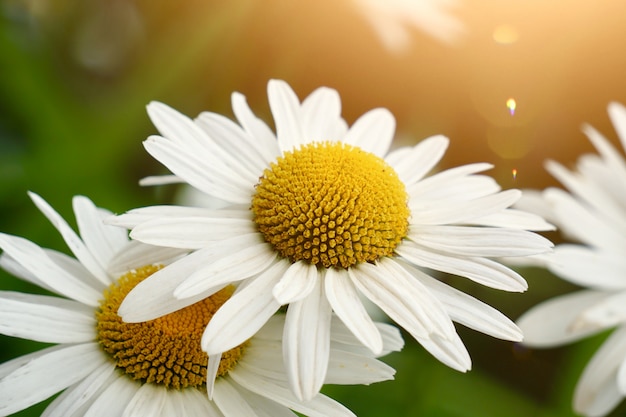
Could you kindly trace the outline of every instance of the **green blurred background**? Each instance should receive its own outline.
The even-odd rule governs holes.
[[[445,11],[463,29],[445,43],[418,27],[409,27],[409,43],[395,50],[387,49],[358,8],[358,0],[302,2],[285,0],[171,1],[155,0],[3,0],[0,6],[0,231],[29,238],[41,245],[68,252],[61,239],[26,196],[27,189],[44,196],[72,225],[71,196],[84,193],[99,205],[118,212],[141,205],[171,202],[175,187],[141,188],[137,183],[141,177],[165,172],[144,151],[140,142],[155,131],[144,110],[150,100],[162,100],[192,117],[206,109],[231,116],[230,92],[242,91],[253,109],[271,123],[265,90],[270,77],[287,80],[302,98],[321,84],[336,88],[342,96],[344,117],[351,123],[362,113],[379,105],[393,110],[398,122],[398,144],[411,144],[438,132],[451,137],[451,146],[440,168],[481,161],[494,163],[492,174],[504,188],[542,188],[556,183],[542,169],[542,161],[550,157],[568,164],[592,148],[578,129],[583,122],[589,122],[617,143],[605,109],[610,100],[626,102],[626,55],[624,51],[626,3],[603,0],[592,2],[573,0],[506,2],[483,0],[433,3],[454,5]],[[403,353],[390,355],[386,361],[398,369],[396,381],[365,387],[328,387],[326,391],[362,416],[483,417],[573,416],[570,405],[573,387],[584,365],[605,335],[559,349],[531,350],[458,327],[473,359],[474,368],[467,376],[444,367],[409,339]],[[524,270],[531,289],[524,295],[502,293],[451,277],[454,285],[497,307],[513,319],[541,300],[576,289],[539,269]],[[0,361],[40,348],[38,344],[1,336]],[[0,288],[34,292],[39,290],[0,271]],[[38,416],[46,405],[39,405],[16,415]],[[513,115],[506,104],[511,97],[518,103]],[[623,405],[610,416],[622,416],[626,411]]]

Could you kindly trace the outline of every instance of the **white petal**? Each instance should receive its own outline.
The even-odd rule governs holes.
[[[73,199],[73,208],[81,237],[87,247],[100,266],[100,269],[106,271],[107,266],[113,255],[121,249],[128,241],[127,231],[122,228],[113,226],[105,225],[103,221],[104,217],[108,217],[113,213],[97,208],[92,201],[85,197],[76,195]]]
[[[285,82],[280,80],[270,80],[268,84],[268,97],[271,110],[275,123],[279,148],[283,153],[294,149],[308,141],[303,137],[300,124],[300,104],[296,95],[289,85]]]
[[[134,228],[131,233],[131,238],[153,245],[174,248],[200,249],[218,241],[227,241],[243,235],[247,235],[245,243],[234,239],[235,243],[247,244],[259,242],[259,238],[252,241],[250,235],[259,235],[253,222],[246,213],[246,217],[232,217],[231,211],[225,213],[221,217],[218,209],[210,216],[181,217],[177,216],[154,218],[141,223]]]
[[[169,390],[164,398],[164,403],[160,410],[158,414],[153,414],[154,417],[168,417],[178,415],[181,417],[187,417],[188,414],[185,410],[184,403],[184,399],[182,398],[182,394],[180,390]]]
[[[453,206],[459,204],[467,204],[473,200],[484,198],[499,193],[502,189],[493,178],[483,175],[473,175],[469,176],[456,178],[436,188],[431,188],[426,193],[417,194],[409,187],[406,189],[410,197],[409,202],[409,208],[417,210],[423,207],[430,209],[434,206]],[[417,187],[421,184],[417,182]],[[489,213],[482,213],[488,215]]]
[[[331,307],[324,293],[324,286],[320,279],[316,279],[314,288],[306,298],[290,304],[288,308],[284,327],[283,350],[287,375],[291,387],[298,399],[308,401],[318,394],[323,384],[328,366],[330,350],[330,333]]]
[[[254,223],[249,219],[234,218],[184,217],[176,217],[174,218],[156,218],[140,224],[133,229],[131,233],[132,238],[152,245],[178,248],[197,249],[204,247],[217,240],[223,240],[225,236],[235,236],[258,233]]]
[[[300,300],[308,296],[315,286],[318,280],[318,272],[316,266],[304,261],[300,261],[292,264],[283,276],[279,283],[273,288],[273,294],[279,304],[284,305]]]
[[[523,210],[525,212],[533,213],[539,215],[547,220],[551,222],[555,222],[555,217],[550,204],[543,196],[543,191],[528,189],[524,189],[522,196],[515,204],[514,207],[519,210]]]
[[[233,121],[219,114],[208,112],[202,112],[195,121],[211,138],[217,144],[219,144],[219,148],[216,147],[217,155],[224,163],[243,177],[254,183],[263,172],[268,165],[263,155],[257,153],[257,147],[245,131]]]
[[[69,248],[76,257],[91,273],[103,283],[108,285],[109,281],[105,271],[99,264],[97,260],[77,234],[73,231],[67,223],[48,203],[35,193],[29,192],[29,195],[34,203],[60,233]]]
[[[200,267],[190,274],[187,279],[178,285],[174,291],[174,297],[182,299],[193,296],[207,291],[211,288],[251,277],[264,271],[276,260],[276,253],[272,251],[266,242],[262,241],[250,246],[239,246],[240,249],[233,251],[223,242],[216,242],[216,245],[223,244],[228,253],[217,257],[215,252],[209,254],[209,248],[203,250],[206,256],[205,262],[206,266]],[[250,235],[260,240],[258,235]]]
[[[296,414],[286,407],[269,399],[242,388],[239,388],[238,390],[243,399],[251,406],[260,417],[294,417]]]
[[[378,108],[369,111],[361,116],[350,128],[343,141],[344,143],[358,147],[379,157],[383,158],[387,152],[389,148],[395,132],[395,119],[389,110],[382,108]]]
[[[98,397],[84,415],[84,417],[99,417],[122,416],[125,409],[136,393],[140,386],[138,382],[132,380],[124,374],[119,374],[119,377],[112,382]]]
[[[267,124],[253,114],[246,102],[245,97],[241,94],[237,93],[233,93],[231,97],[232,109],[237,119],[246,132],[254,138],[257,151],[264,156],[266,163],[274,162],[280,154],[276,137]]]
[[[221,378],[215,383],[214,394],[214,401],[219,408],[224,417],[237,417],[242,416],[257,417],[258,415],[245,400],[231,382],[229,378]]]
[[[222,353],[208,355],[208,364],[206,374],[206,384],[207,392],[209,400],[213,401],[215,384],[217,380],[217,374],[219,370],[219,366],[221,362],[222,357]]]
[[[90,403],[94,401],[96,395],[112,382],[115,378],[114,374],[115,370],[114,364],[105,359],[96,369],[77,384],[67,389],[48,406],[41,417],[66,417],[74,415]]]
[[[513,228],[537,231],[551,231],[556,229],[554,225],[550,224],[539,215],[515,209],[506,209],[499,212],[479,217],[472,220],[472,224],[485,226]]]
[[[617,102],[611,102],[608,106],[608,112],[613,125],[616,131],[617,132],[623,148],[626,150],[626,108],[621,104]]]
[[[206,292],[198,294],[193,297],[182,299],[175,298],[173,294],[175,288],[203,263],[206,255],[204,250],[199,250],[180,259],[155,273],[135,286],[125,298],[118,310],[118,314],[127,322],[140,322],[154,319],[181,309],[196,302],[221,289],[223,285]]]
[[[278,282],[289,266],[289,261],[282,260],[277,262],[257,277],[251,280],[245,288],[235,294],[221,306],[212,318],[204,332],[201,342],[203,350],[210,355],[224,352],[235,347],[247,340],[257,332],[280,307],[280,304],[276,302],[272,294],[272,289]]]
[[[316,141],[334,141],[340,139],[333,137],[333,131],[337,121],[341,119],[341,103],[339,95],[336,90],[326,87],[320,87],[303,100],[300,113],[301,119],[303,136],[307,142]]]
[[[180,146],[191,149],[198,153],[205,150],[203,143],[210,140],[202,130],[197,127],[188,117],[167,105],[159,102],[154,101],[149,103],[146,110],[153,123],[164,137]]]
[[[331,355],[325,382],[327,384],[340,384],[344,385],[361,384],[367,385],[377,382],[394,379],[395,369],[376,359],[362,355],[338,350],[334,350]]]
[[[208,152],[200,154],[195,154],[166,139],[156,136],[151,136],[142,143],[149,154],[158,160],[175,174],[197,189],[232,203],[249,203],[253,189],[254,183],[250,183],[239,173],[227,167]]]
[[[281,341],[283,332],[284,322],[285,319],[284,314],[277,314],[279,315],[272,316],[267,322],[255,335],[255,339],[259,338],[262,339],[272,341]]]
[[[227,150],[223,149],[218,143],[223,139],[223,129],[231,130],[230,134],[237,134],[236,140],[241,138],[241,129],[233,123],[225,118],[211,121],[211,133],[215,133],[218,137],[209,136],[196,124],[192,120],[167,106],[160,103],[151,103],[148,107],[148,111],[153,121],[165,138],[151,137],[157,142],[166,143],[172,145],[167,147],[175,153],[188,154],[188,164],[198,157],[204,170],[211,171],[214,178],[218,179],[218,183],[223,187],[225,178],[227,186],[229,176],[231,184],[242,181],[245,187],[245,179],[254,180],[255,172],[247,171],[244,163],[237,157]],[[180,165],[175,169],[160,158],[154,157],[163,163],[175,173],[180,169]],[[178,175],[184,178],[189,181],[184,175]],[[233,126],[237,133],[233,133]]]
[[[288,388],[277,384],[261,375],[250,372],[238,367],[229,373],[229,377],[239,385],[261,396],[268,398],[309,417],[324,417],[331,416],[336,417],[347,416],[354,417],[353,413],[342,405],[335,401],[321,394],[315,396],[312,400],[305,402],[299,401]]]
[[[601,156],[594,154],[583,154],[578,160],[577,167],[582,176],[586,177],[592,184],[606,196],[618,203],[621,208],[626,204],[626,196],[622,193],[626,179],[626,163],[620,153],[616,155],[616,161],[608,161]],[[619,218],[620,227],[624,228],[624,219]]]
[[[202,218],[200,217],[241,218],[250,218],[250,211],[247,209],[221,209],[217,210],[200,207],[193,207],[174,205],[164,205],[160,206],[151,206],[143,207],[131,210],[121,215],[113,216],[106,219],[104,223],[124,227],[131,229],[142,223],[155,219],[161,218],[194,217]]]
[[[409,203],[412,214],[412,220],[419,224],[435,225],[470,222],[474,219],[483,217],[486,215],[498,212],[507,208],[517,201],[522,193],[518,190],[512,189],[509,190],[464,202],[453,204],[449,201],[420,202],[417,206],[413,200]]]
[[[604,188],[615,190],[623,190],[624,178],[626,178],[626,162],[620,152],[601,134],[595,129],[588,125],[583,125],[583,131],[601,155],[601,160],[595,160],[595,173],[602,172],[601,178],[605,181],[598,181],[598,186]],[[589,167],[589,158],[585,162],[582,156],[579,165],[581,170]],[[616,193],[612,193],[613,197],[622,202],[626,202],[626,197]]]
[[[345,325],[345,324],[334,315],[331,325],[331,349],[346,351],[359,354],[363,356],[374,357],[380,357],[394,351],[399,351],[403,348],[404,344],[400,330],[393,325],[385,323],[375,322],[374,323],[381,335],[383,340],[383,349],[380,355],[373,354],[371,350],[363,346],[363,345]]]
[[[60,268],[56,263],[52,262],[43,250],[35,244],[25,239],[0,233],[0,247],[9,256],[19,263],[23,268],[43,282],[47,287],[51,288],[57,293],[94,307],[98,305],[102,294],[91,286],[72,275],[67,271]]]
[[[331,268],[326,270],[325,283],[326,295],[334,311],[341,320],[346,326],[362,344],[366,346],[375,354],[379,354],[383,348],[382,338],[378,329],[372,320],[364,307],[354,284],[345,270]]]
[[[623,208],[613,196],[604,192],[593,179],[588,178],[577,172],[573,173],[560,164],[554,161],[548,160],[546,163],[546,170],[562,183],[571,193],[590,206],[590,209],[594,211],[596,215],[603,218],[621,230],[626,230],[626,220],[623,215]]]
[[[169,394],[168,390],[150,383],[146,383],[140,386],[140,387],[123,412],[122,417],[152,417],[161,415],[161,412],[165,404],[165,396]]]
[[[405,269],[391,259],[383,258],[374,265],[366,263],[360,265],[356,268],[350,269],[350,277],[355,285],[363,294],[377,305],[391,318],[415,338],[427,338],[433,335],[438,335],[444,338],[452,338],[455,334],[454,327],[442,304],[417,280]]]
[[[65,348],[67,346],[61,345],[56,345],[48,348],[23,355],[0,364],[0,380],[14,371],[35,359],[50,352]]]
[[[182,204],[186,206],[205,208],[215,210],[228,210],[229,208],[235,206],[228,202],[211,195],[204,193],[185,183],[182,187],[178,187],[174,196],[173,199],[177,204]],[[250,213],[249,218],[253,215],[246,209]]]
[[[187,249],[172,248],[149,245],[138,241],[129,241],[127,245],[119,252],[115,254],[108,266],[107,271],[111,276],[117,276],[122,275],[134,269],[149,265],[162,264],[169,264],[182,255],[187,254]]]
[[[43,251],[54,264],[67,275],[69,275],[95,289],[101,294],[113,281],[111,277],[107,277],[108,284],[103,283],[98,279],[82,264],[76,259],[64,253],[49,249],[44,248]]]
[[[223,417],[223,416],[213,401],[208,401],[207,397],[200,390],[194,389],[184,389],[179,391],[181,397],[180,402],[182,406],[177,409],[185,411],[184,416],[189,417],[203,416],[208,417]],[[168,414],[163,417],[168,417],[175,414]]]
[[[626,358],[623,358],[621,363],[618,369],[617,376],[617,386],[619,391],[622,396],[626,395]]]
[[[607,293],[607,297],[597,304],[590,307],[582,311],[579,319],[585,326],[589,326],[593,328],[608,328],[626,322],[626,290],[619,292],[615,292]]]
[[[465,179],[469,176],[492,168],[493,165],[486,163],[475,163],[445,170],[423,179],[409,186],[407,190],[411,196],[428,196],[432,199],[432,195],[440,195],[442,189],[446,190],[452,184],[459,180]],[[486,183],[488,187],[492,187],[495,181],[489,177],[479,176],[481,183]],[[445,195],[451,194],[448,191]]]
[[[437,165],[445,153],[449,143],[449,139],[441,135],[437,135],[423,140],[412,148],[402,149],[391,152],[385,159],[394,169],[397,173],[402,182],[408,185],[418,182]]]
[[[522,336],[521,330],[509,319],[497,310],[471,296],[451,287],[444,283],[436,279],[431,277],[415,268],[405,267],[409,268],[410,272],[432,292],[436,298],[442,302],[447,312],[452,320],[473,329],[497,338],[514,341],[522,341]]]
[[[466,349],[458,335],[451,340],[449,339],[443,339],[436,335],[428,339],[420,338],[416,340],[427,350],[440,361],[446,365],[460,372],[465,372],[471,369],[471,359]]]
[[[557,246],[552,254],[548,255],[548,266],[551,271],[566,280],[578,285],[596,289],[615,290],[626,288],[626,282],[623,275],[626,270],[626,259],[622,254],[610,253],[580,245],[562,244]]]
[[[282,352],[282,341],[279,335],[279,339],[270,341],[261,339],[256,334],[246,348],[245,353],[237,363],[237,369],[242,368],[275,381],[279,381],[285,385],[288,385],[284,364],[284,360]],[[284,315],[280,314],[283,318],[281,322],[280,333],[282,334],[284,322]]]
[[[560,220],[558,225],[562,232],[566,233],[585,243],[601,248],[605,248],[611,250],[616,247],[626,247],[626,236],[610,222],[605,221],[587,206],[578,201],[569,194],[559,189],[551,188],[544,191],[545,198],[553,205],[553,210]]]
[[[94,340],[95,334],[95,324],[94,309],[72,300],[68,300],[56,297],[26,294],[16,292],[0,291],[0,333],[9,336],[50,343],[79,343]]]
[[[67,346],[62,345],[58,348],[50,348],[39,351],[38,355],[11,372],[0,380],[0,415],[9,415],[29,407],[49,397],[86,377],[97,368],[102,362],[104,355],[97,343],[84,344]],[[73,372],[68,372],[69,368]]]
[[[591,416],[602,416],[608,414],[623,398],[623,394],[618,391],[616,374],[618,369],[626,356],[626,327],[621,327],[614,332],[603,344],[587,365],[575,389],[574,396],[574,409],[579,413]]]
[[[329,135],[329,137],[334,138],[343,139],[346,135],[349,129],[347,122],[342,118],[337,120],[335,126],[334,126],[332,131]]]
[[[377,322],[376,324],[382,336],[383,340],[383,355],[388,354],[386,353],[401,351],[404,346],[404,341],[400,330],[396,327],[390,324]]]
[[[21,264],[4,252],[5,253],[0,254],[0,267],[5,271],[11,275],[28,282],[53,292],[55,291],[53,289],[38,278],[33,273],[22,266]]]
[[[507,267],[489,259],[473,257],[463,258],[465,257],[448,256],[420,248],[406,241],[396,248],[396,253],[411,263],[418,266],[425,267],[468,278],[483,285],[502,290],[517,292],[524,292],[527,288],[527,283],[519,274]]]
[[[410,228],[408,236],[413,242],[430,250],[442,252],[452,255],[490,257],[515,256],[524,256],[546,252],[552,247],[552,243],[540,235],[523,230],[503,228],[456,226],[419,226]]]
[[[168,175],[149,176],[139,179],[139,186],[154,186],[161,185],[180,184],[185,183],[185,180],[175,175],[168,174]]]
[[[379,6],[374,2],[367,2],[361,1],[357,10],[360,10],[378,36],[379,39],[385,48],[397,54],[407,50],[411,43],[412,33],[408,30],[407,25],[402,23],[396,18],[390,15],[388,11],[387,4],[377,3],[381,5]]]
[[[578,340],[603,330],[603,328],[591,328],[576,323],[582,311],[603,301],[608,296],[604,292],[588,290],[583,290],[569,294],[558,296],[538,304],[525,313],[516,321],[524,335],[524,345],[541,348],[558,346]]]

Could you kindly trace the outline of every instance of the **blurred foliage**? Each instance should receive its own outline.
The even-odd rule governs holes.
[[[31,189],[46,199],[72,224],[71,197],[76,194],[88,195],[97,205],[119,212],[133,207],[167,201],[173,191],[138,187],[139,178],[164,171],[146,155],[139,143],[154,131],[144,111],[147,102],[160,99],[189,114],[195,114],[200,105],[229,115],[228,96],[238,78],[253,70],[249,56],[257,54],[253,40],[242,54],[230,53],[243,45],[234,29],[252,23],[259,8],[250,1],[220,2],[113,1],[108,2],[59,0],[46,2],[7,0],[1,5],[0,30],[0,231],[28,238],[43,246],[68,252],[61,239],[25,195]],[[391,355],[385,360],[397,370],[396,380],[365,387],[325,387],[325,391],[361,416],[480,417],[572,417],[571,398],[574,385],[587,360],[602,340],[601,336],[561,349],[532,351],[464,329],[459,329],[474,361],[474,369],[466,375],[447,369],[408,337],[404,352]],[[459,280],[454,285],[499,308],[513,319],[537,302],[574,288],[543,271],[528,269],[525,274],[531,287],[526,296],[497,292]],[[42,344],[0,337],[0,361],[39,349]],[[34,292],[41,290],[0,271],[0,289]],[[277,60],[272,67],[278,77],[293,70],[288,61]],[[15,415],[32,416],[42,414],[43,404]],[[264,92],[264,82],[249,88]],[[626,410],[623,405],[611,415],[622,415]]]

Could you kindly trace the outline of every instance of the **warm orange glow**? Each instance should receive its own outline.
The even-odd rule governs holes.
[[[502,24],[495,27],[492,34],[493,38],[496,43],[505,45],[510,44],[517,42],[520,36],[518,30],[513,26],[509,24]]]
[[[71,55],[77,61],[62,68],[81,69],[82,73],[68,71],[62,85],[73,85],[95,78],[98,88],[83,91],[82,84],[75,86],[75,92],[101,94],[101,103],[133,99],[132,106],[155,99],[178,105],[191,115],[206,110],[229,114],[231,92],[241,91],[260,118],[272,122],[265,92],[268,78],[286,79],[301,99],[321,85],[337,88],[342,98],[342,116],[350,123],[369,109],[382,106],[391,110],[396,118],[398,134],[393,146],[411,145],[430,135],[443,133],[452,140],[441,169],[475,161],[492,161],[501,167],[501,181],[510,180],[513,164],[524,173],[521,185],[538,188],[556,182],[541,166],[547,157],[570,163],[582,152],[593,149],[578,129],[583,120],[602,131],[613,131],[604,106],[611,100],[626,102],[626,59],[622,44],[626,34],[626,2],[599,0],[595,2],[569,2],[565,0],[534,2],[453,1],[457,6],[444,8],[465,28],[453,44],[444,42],[403,19],[395,23],[408,26],[410,41],[400,54],[390,51],[354,1],[295,2],[287,0],[268,2],[239,1],[174,3],[160,0],[153,2],[132,2],[140,19],[141,36],[123,39],[122,44],[106,37],[85,45],[77,43],[86,29],[89,36],[108,34],[107,30],[94,31],[88,23],[114,21],[131,26],[115,33],[132,33],[133,19],[119,17],[113,2],[107,15],[87,18],[88,12],[67,14],[87,21],[81,24],[59,20],[58,24],[77,29],[57,41],[72,41],[72,45],[56,45],[71,54],[78,50],[109,57],[101,45],[135,45],[126,50],[113,47],[111,58],[122,57],[127,60],[104,74],[101,67],[85,66],[84,55]],[[394,0],[399,3],[422,3],[414,0]],[[58,16],[47,12],[46,20]]]

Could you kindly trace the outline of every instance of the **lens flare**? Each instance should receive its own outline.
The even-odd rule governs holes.
[[[516,180],[517,175],[518,171],[515,167],[513,170],[512,168],[512,176],[513,180]]]
[[[514,115],[516,107],[516,103],[515,99],[511,98],[509,98],[506,102],[506,106],[509,110],[511,115]]]

